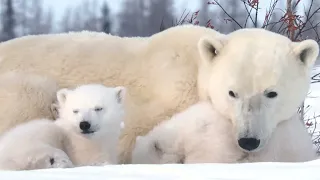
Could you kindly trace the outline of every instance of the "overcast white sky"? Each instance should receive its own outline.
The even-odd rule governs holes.
[[[44,0],[43,2],[46,9],[51,7],[53,11],[55,16],[54,19],[56,23],[58,23],[63,15],[63,12],[64,14],[66,8],[71,7],[77,6],[79,4],[83,1],[86,1],[84,0]],[[110,8],[111,13],[112,15],[116,15],[121,9],[121,5],[123,1],[124,0],[93,0],[94,1],[101,5],[103,2],[107,2]],[[180,7],[181,7],[182,2],[183,3],[182,7],[187,6],[186,8],[190,9],[191,10],[196,9],[198,6],[198,2],[200,1],[194,0],[175,0],[175,6]],[[91,0],[89,0],[89,1],[93,1]]]
[[[55,22],[58,23],[63,15],[64,12],[67,7],[73,7],[79,4],[83,1],[86,1],[84,0],[44,0],[43,3],[44,3],[44,7],[47,8],[51,7],[54,12],[55,17],[54,18]],[[203,2],[203,0],[175,0],[175,7],[178,7],[176,12],[179,16],[186,9],[191,11],[195,11],[199,9],[199,2]],[[101,4],[106,1],[109,5],[111,11],[111,15],[115,16],[121,9],[121,5],[123,1],[124,0],[92,0],[98,2],[96,3]],[[259,20],[262,21],[264,20],[264,16],[266,11],[266,8],[269,8],[270,4],[270,0],[260,0],[260,7],[261,9],[259,13],[260,15]],[[279,4],[277,5],[280,5],[284,7],[285,3],[285,0],[279,0]],[[225,1],[237,1],[235,0],[220,0],[220,2]],[[302,3],[306,3],[309,1],[305,0],[304,0],[300,2]],[[115,22],[116,27],[117,26],[117,22]],[[211,6],[214,7],[216,6]],[[302,7],[304,6],[299,6]],[[101,12],[96,12],[99,13]]]
[[[45,8],[52,7],[55,13],[57,21],[62,15],[64,11],[67,7],[70,7],[75,6],[79,4],[85,0],[45,0],[44,3]],[[96,1],[100,4],[104,3],[102,2],[106,2],[108,3],[111,10],[111,13],[114,14],[120,11],[121,9],[121,4],[123,0],[94,0]],[[178,5],[181,3],[185,3],[188,7],[192,9],[197,7],[198,5],[197,0],[186,0],[188,1],[180,0],[176,0],[176,5]]]
[[[55,20],[59,20],[63,13],[66,8],[72,6],[70,7],[75,6],[82,2],[84,0],[45,0],[44,2],[43,0],[45,8],[51,7],[55,13]],[[196,10],[199,6],[199,0],[176,0],[175,5],[177,7],[182,7],[181,10],[183,10],[185,6],[190,10]],[[111,13],[114,14],[118,12],[121,8],[121,6],[122,0],[94,0],[96,1],[100,4],[101,4],[105,1],[108,3],[111,10]],[[268,7],[269,0],[261,0],[260,3],[261,1],[263,7]],[[280,0],[280,2],[282,1],[284,0]]]

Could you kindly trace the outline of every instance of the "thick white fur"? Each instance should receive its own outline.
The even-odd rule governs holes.
[[[19,125],[11,129],[5,133],[0,137],[0,170],[30,170],[34,169],[55,168],[69,168],[74,167],[72,163],[67,155],[64,151],[64,145],[67,139],[62,129],[55,125],[52,120],[44,119],[37,119]]]
[[[260,162],[264,161],[271,162],[301,162],[316,159],[316,153],[313,147],[311,139],[303,124],[299,120],[297,115],[292,118],[279,124],[276,128],[270,139],[262,150],[257,152],[246,152],[237,146],[237,141],[235,141],[235,134],[232,127],[232,122],[213,109],[209,102],[201,102],[194,105],[182,112],[177,114],[170,119],[161,123],[152,130],[145,136],[138,137],[133,153],[133,163],[138,164],[143,164],[182,163],[225,163],[248,162]]]
[[[91,32],[84,32],[29,36],[14,39],[0,44],[0,73],[12,70],[35,73],[41,76],[50,77],[57,81],[60,87],[68,87],[88,83],[101,83],[108,86],[125,86],[128,90],[125,106],[126,113],[125,120],[126,125],[120,139],[119,161],[125,163],[130,163],[132,149],[137,135],[144,135],[160,122],[181,111],[200,100],[210,99],[214,108],[232,122],[236,140],[245,137],[255,137],[261,141],[260,145],[256,150],[263,148],[271,136],[278,123],[291,118],[305,97],[309,87],[310,69],[313,65],[319,53],[318,44],[312,40],[306,40],[299,42],[293,42],[284,36],[262,29],[241,29],[225,35],[208,28],[191,25],[173,27],[149,37],[142,38],[138,37],[117,37],[103,33]],[[270,91],[278,92],[278,97],[270,99],[264,95]],[[227,93],[232,90],[237,94],[237,98],[231,98]],[[14,108],[19,105],[20,101],[13,101]],[[5,119],[12,122],[16,119]],[[42,96],[32,95],[33,98]],[[51,103],[44,103],[48,107]],[[17,112],[23,111],[19,108]]]
[[[64,129],[68,135],[70,143],[66,145],[67,153],[76,166],[91,165],[96,165],[106,163],[110,163],[112,164],[117,163],[117,154],[116,150],[121,130],[121,126],[124,114],[123,103],[125,92],[125,88],[120,86],[116,87],[108,87],[98,84],[88,84],[76,87],[75,89],[60,89],[57,93],[59,118],[56,120],[56,124]],[[85,121],[90,123],[91,125],[90,130],[94,133],[84,134],[80,127],[80,122]],[[95,108],[100,108],[100,110],[96,112]],[[76,109],[77,113],[74,112]]]
[[[0,102],[1,106],[0,111],[0,134],[1,134],[19,124],[30,121],[36,119],[44,118],[49,119],[53,119],[53,116],[50,110],[50,104],[56,100],[55,93],[59,88],[56,82],[52,79],[46,76],[42,76],[31,73],[25,73],[13,71],[9,71],[8,73],[4,73],[0,75]]]
[[[206,88],[199,89],[201,99],[210,99],[215,110],[224,115],[227,119],[231,119],[236,140],[243,138],[255,138],[260,141],[259,146],[251,151],[259,151],[265,147],[279,124],[295,115],[298,108],[306,96],[309,89],[310,81],[310,71],[319,53],[319,47],[315,41],[311,40],[307,40],[299,42],[292,42],[287,37],[261,29],[242,29],[219,38],[203,37],[199,42],[199,49],[202,60],[200,73],[199,84],[206,84]],[[267,96],[269,92],[277,93],[277,96],[271,98]],[[236,97],[231,97],[233,93]]]

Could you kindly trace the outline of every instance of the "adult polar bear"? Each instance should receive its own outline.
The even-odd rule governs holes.
[[[309,87],[309,74],[319,52],[319,47],[315,41],[307,40],[300,42],[292,42],[286,37],[260,29],[242,29],[226,35],[221,34],[213,30],[198,26],[189,25],[171,28],[147,38],[122,38],[101,33],[87,32],[52,35],[43,35],[23,37],[0,44],[0,73],[12,70],[31,72],[56,79],[61,88],[87,83],[100,83],[110,86],[125,86],[128,90],[125,107],[127,112],[124,131],[121,137],[119,157],[121,163],[130,163],[132,150],[136,136],[145,134],[159,122],[169,118],[174,114],[183,110],[201,99],[210,99],[215,109],[233,122],[237,138],[261,139],[261,145],[278,123],[291,117],[306,95]],[[275,119],[270,123],[266,123],[269,119]],[[257,134],[263,130],[264,134]]]

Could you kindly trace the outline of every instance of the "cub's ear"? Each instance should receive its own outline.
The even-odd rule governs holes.
[[[59,117],[59,105],[56,103],[52,103],[50,107],[50,109],[54,119],[58,119]]]
[[[309,39],[308,40],[304,40],[300,42],[293,42],[293,52],[296,56],[305,66],[309,68],[314,66],[314,64],[319,54],[319,46],[316,41]]]
[[[118,86],[116,87],[115,88],[116,94],[116,98],[118,103],[123,103],[126,93],[126,88],[122,86]]]
[[[200,54],[200,58],[208,63],[212,62],[215,56],[219,55],[219,52],[223,47],[226,41],[226,35],[222,35],[222,34],[217,37],[212,37],[206,36],[201,38],[198,43],[198,49]]]
[[[58,104],[61,106],[62,105],[65,103],[67,96],[67,95],[70,91],[69,89],[65,88],[58,90],[57,95]]]

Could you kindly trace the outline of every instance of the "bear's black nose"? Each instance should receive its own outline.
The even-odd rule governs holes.
[[[249,151],[250,151],[254,150],[258,148],[260,144],[260,140],[255,138],[240,138],[238,141],[239,146],[243,149]]]
[[[88,121],[83,121],[81,122],[80,122],[79,126],[81,130],[86,131],[88,131],[90,129],[91,125]]]

